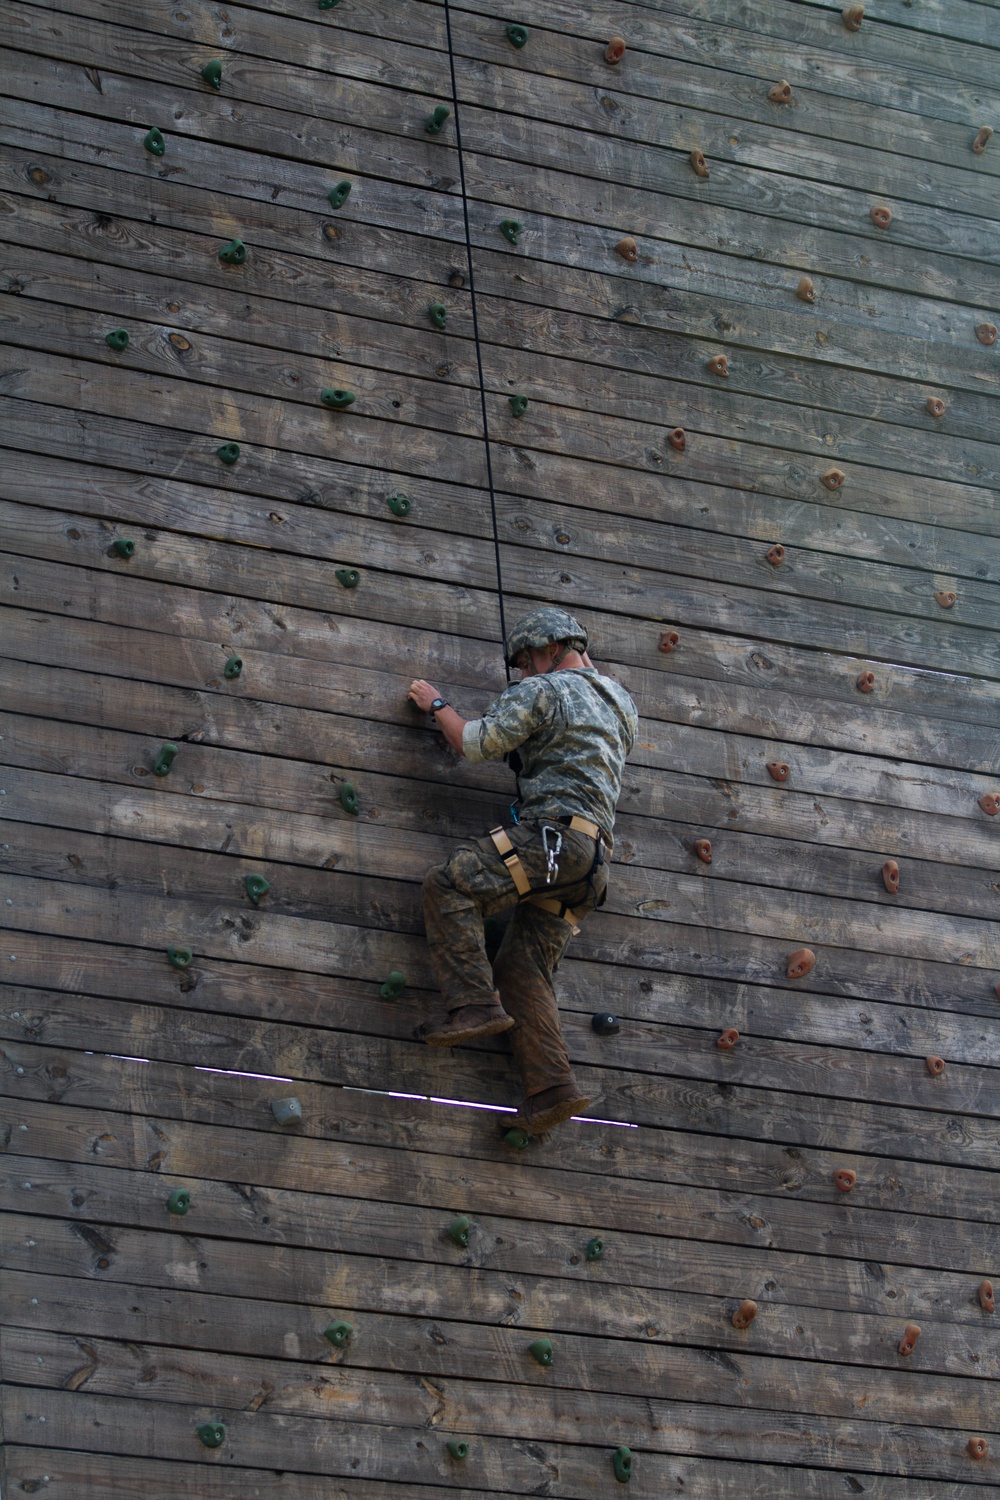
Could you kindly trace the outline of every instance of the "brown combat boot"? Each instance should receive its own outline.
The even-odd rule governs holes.
[[[525,1099],[519,1107],[513,1124],[531,1134],[540,1135],[580,1113],[593,1103],[594,1099],[583,1094],[577,1084],[570,1083],[549,1088]]]
[[[424,1034],[424,1041],[431,1046],[448,1047],[499,1034],[515,1026],[515,1020],[505,1012],[499,1002],[488,1004],[477,1004],[467,1005],[448,1013],[446,1020],[432,1030]]]

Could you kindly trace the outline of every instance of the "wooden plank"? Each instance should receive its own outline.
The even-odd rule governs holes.
[[[943,383],[953,388],[947,428],[962,420],[965,388],[995,391],[995,380],[988,364],[979,373],[969,366],[967,328],[956,320],[949,305],[828,278],[820,289],[822,320],[836,319],[837,337],[817,339],[816,319],[794,300],[789,272],[755,263],[752,282],[744,264],[734,257],[700,254],[697,265],[661,246],[653,265],[645,258],[615,275],[611,266],[592,271],[533,261],[512,280],[507,256],[483,245],[476,248],[475,268],[481,334],[489,341],[538,343],[559,354],[568,336],[565,322],[549,310],[560,307],[600,321],[602,347],[620,359],[704,379],[703,361],[683,333],[716,347],[721,318],[744,346],[765,348],[779,358],[775,384],[796,366],[784,356],[805,356],[828,401],[863,400],[868,386],[861,368],[930,383],[915,403],[914,417],[927,421],[922,401]],[[5,162],[0,179],[11,184],[5,233],[10,241],[62,250],[125,269],[141,265],[143,288],[149,276],[183,272],[188,291],[174,318],[191,306],[192,284],[228,290],[232,282],[179,225],[199,220],[175,205],[170,225],[153,221],[141,180],[121,173],[110,184],[103,170],[61,162],[59,209],[15,190],[35,185]],[[287,247],[289,226],[300,219],[312,239],[312,217],[286,213],[272,231],[264,204],[256,207],[255,256],[245,267],[240,284],[297,307],[307,304],[384,319],[388,308],[420,326],[442,283],[442,268],[423,237],[403,234],[408,259],[401,276],[374,271],[337,229],[338,256],[351,259],[351,277],[331,276],[329,263],[314,256],[270,248],[271,240]],[[108,233],[108,221],[85,210],[104,202],[118,224],[128,216],[136,221],[126,240]],[[453,314],[462,315],[464,270],[450,269],[446,286]],[[827,365],[850,368],[851,380],[837,384],[823,375]],[[760,389],[771,376],[771,364],[757,360],[754,373]],[[378,265],[381,235],[376,228],[369,254]],[[312,323],[289,312],[287,338],[296,336],[292,321]],[[685,294],[664,299],[661,288],[669,284]],[[67,204],[76,198],[87,208],[74,216]]]
[[[610,175],[633,186],[661,189],[667,181],[683,194],[681,173],[693,139],[688,117],[662,103],[656,115],[656,146],[647,145],[640,124],[624,153],[608,126],[613,113],[588,99],[589,109],[581,108],[580,90],[557,110],[558,91],[548,78],[537,92],[547,99],[547,107],[539,109],[534,90],[516,87],[531,80],[525,69],[503,69],[487,111],[477,88],[460,89],[464,149],[605,179]],[[744,202],[758,171],[803,176],[803,157],[808,154],[810,179],[879,194],[890,194],[947,211],[990,215],[991,205],[972,155],[946,169],[924,160],[922,174],[915,176],[910,158],[893,154],[875,126],[872,138],[882,146],[877,154],[840,148],[834,141],[802,138],[788,129],[778,134],[735,118],[718,122],[712,157],[735,168],[730,180],[716,171],[704,196],[715,202]],[[101,69],[102,85],[109,70],[135,74],[189,93],[194,81],[189,47],[172,33],[154,43],[134,30],[77,13],[70,33],[44,10],[8,0],[0,9],[12,47],[30,54]],[[360,76],[354,69],[347,85],[339,58],[312,55],[309,66],[284,65],[273,56],[257,67],[245,54],[227,76],[227,93],[255,107],[309,112],[317,86],[324,87],[328,115],[347,124],[363,119],[390,133],[399,133],[399,98],[388,93],[386,77]],[[404,49],[404,77],[390,77],[394,91],[404,84],[425,96],[442,88],[440,60],[419,46]],[[726,140],[739,127],[738,152]]]
[[[265,1410],[251,1414],[228,1412],[229,1440],[217,1453],[217,1463],[323,1473],[346,1468],[363,1477],[456,1483],[444,1443],[450,1429],[437,1427],[440,1445],[413,1438],[412,1429],[341,1421],[326,1414],[321,1424],[310,1417],[273,1414]],[[957,1434],[923,1434],[919,1428],[905,1428],[885,1437],[881,1448],[858,1449],[848,1424],[807,1423],[783,1416],[762,1433],[746,1418],[730,1423],[726,1445],[736,1461],[826,1466],[843,1477],[844,1471],[884,1471],[917,1479],[931,1475],[983,1495],[991,1477],[971,1465]],[[193,1429],[202,1421],[219,1420],[215,1408],[205,1403],[190,1406],[169,1402],[160,1407],[145,1399],[92,1397],[88,1392],[44,1392],[11,1386],[4,1389],[10,1417],[21,1441],[78,1448],[93,1440],[95,1422],[100,1425],[103,1451],[168,1459],[190,1450]],[[587,1500],[607,1493],[612,1438],[596,1445],[517,1443],[506,1437],[477,1436],[476,1467],[493,1493],[533,1493],[545,1482],[551,1496]],[[649,1494],[663,1493],[673,1477],[673,1453],[714,1458],[720,1438],[706,1432],[698,1417],[712,1410],[671,1403],[669,1446],[639,1450]],[[920,1445],[920,1461],[907,1462],[903,1443]],[[600,1420],[595,1431],[607,1431]]]
[[[607,1171],[602,1177],[581,1152],[555,1171],[533,1152],[521,1164],[500,1141],[504,1117],[486,1122],[479,1111],[449,1111],[450,1120],[468,1146],[446,1152],[435,1134],[433,1151],[418,1150],[435,1125],[433,1115],[423,1110],[409,1128],[411,1141],[401,1150],[363,1143],[361,1129],[341,1144],[336,1122],[343,1092],[293,1079],[263,1079],[259,1073],[193,1078],[190,1067],[119,1059],[91,1066],[73,1052],[21,1043],[5,1047],[9,1067],[24,1069],[5,1085],[19,1124],[17,1151],[85,1164],[97,1157],[116,1168],[168,1172],[190,1187],[189,1179],[248,1180],[263,1188],[358,1195],[361,1181],[369,1203],[438,1205],[440,1213],[497,1214],[575,1225],[585,1244],[594,1230],[639,1235],[626,1259],[632,1280],[654,1286],[662,1284],[662,1250],[641,1236],[672,1230],[679,1238],[859,1260],[872,1255],[898,1265],[928,1265],[962,1271],[975,1279],[948,1306],[967,1301],[971,1316],[982,1319],[976,1294],[979,1278],[994,1271],[995,1248],[987,1221],[922,1215],[915,1210],[934,1207],[934,1193],[925,1184],[947,1180],[947,1172],[914,1172],[904,1163],[897,1178],[881,1179],[908,1203],[912,1185],[913,1212],[869,1206],[865,1162],[859,1161],[858,1207],[844,1202],[828,1175],[812,1199],[789,1197],[789,1191],[752,1193],[744,1180],[734,1188],[711,1187],[712,1167],[696,1170],[691,1184],[669,1164],[683,1151],[683,1139],[653,1142],[668,1163],[651,1178]],[[166,1117],[139,1132],[129,1117],[140,1101],[129,1089],[149,1078],[148,1087],[163,1092],[168,1082],[181,1091],[182,1100],[165,1099],[167,1117],[183,1112],[193,1123],[171,1124]],[[268,1101],[291,1081],[303,1103],[305,1134],[276,1130]],[[538,1265],[570,1263],[581,1252],[579,1240],[568,1234],[544,1256],[537,1244]],[[82,1106],[105,1079],[109,1100],[125,1110],[114,1129],[109,1110]],[[37,1189],[25,1200],[15,1171],[14,1198],[21,1213],[60,1201]],[[525,1240],[526,1231],[509,1228],[497,1238],[489,1233],[475,1254],[487,1254],[486,1245]],[[592,1152],[600,1138],[616,1134],[612,1125],[597,1123],[582,1132]],[[969,1170],[956,1189],[965,1202],[975,1198],[975,1172]],[[161,1223],[165,1194],[151,1188],[151,1224]],[[292,1204],[287,1213],[313,1225],[316,1211]],[[395,1254],[412,1257],[414,1244],[403,1231]],[[671,1183],[671,1210],[665,1225],[662,1178]],[[404,1048],[377,1048],[388,1062],[405,1058]],[[838,1129],[835,1110],[824,1112],[823,1123],[830,1136]],[[644,1164],[633,1159],[631,1131],[623,1151],[634,1172]],[[395,1217],[373,1207],[365,1226]],[[813,1163],[809,1151],[795,1183],[797,1191]],[[454,1155],[462,1159],[461,1190],[456,1189]],[[118,1205],[104,1211],[117,1221],[130,1211]],[[308,1231],[286,1226],[281,1234],[294,1240]],[[798,1106],[800,1140],[809,1132]],[[409,1180],[405,1162],[412,1156],[414,1180]],[[301,1062],[285,1059],[285,1065],[301,1072]],[[815,1301],[801,1290],[792,1300]],[[74,1107],[61,1102],[65,1096],[80,1099]],[[268,1239],[273,1231],[259,1228],[253,1232]],[[234,1233],[234,1225],[224,1220],[224,1233]],[[318,1227],[318,1245],[329,1231]],[[869,1126],[879,1112],[868,1109]],[[980,1203],[988,1200],[981,1180]],[[723,1295],[734,1294],[732,1278]],[[634,1149],[643,1152],[642,1136]]]

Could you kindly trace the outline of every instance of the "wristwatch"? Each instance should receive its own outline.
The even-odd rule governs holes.
[[[440,697],[436,697],[430,705],[428,712],[432,715],[436,714],[440,710],[448,705],[447,701]]]

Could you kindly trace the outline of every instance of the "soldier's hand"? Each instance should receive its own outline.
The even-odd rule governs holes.
[[[412,701],[424,712],[428,712],[431,704],[437,697],[443,696],[434,685],[422,679],[415,679],[410,686],[408,694],[408,700]]]

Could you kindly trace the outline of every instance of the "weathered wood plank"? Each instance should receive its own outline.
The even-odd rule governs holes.
[[[655,145],[645,144],[649,125],[627,132],[629,150],[623,153],[619,134],[609,137],[608,123],[613,113],[578,89],[558,111],[558,91],[547,78],[539,91],[516,87],[532,81],[525,69],[501,69],[485,111],[481,93],[466,80],[460,92],[464,149],[605,179],[611,176],[632,186],[684,193],[686,161],[694,136],[689,119],[663,102],[656,113]],[[832,140],[800,137],[787,127],[778,134],[734,117],[713,121],[712,158],[736,170],[713,173],[710,187],[698,195],[716,203],[745,202],[758,171],[803,176],[803,159],[808,159],[810,180],[900,197],[948,211],[990,216],[991,204],[970,152],[946,170],[927,160],[918,176],[908,158],[894,154],[879,133],[876,114],[872,136],[882,146],[878,153],[842,149]],[[263,67],[244,55],[227,75],[227,92],[255,107],[310,112],[317,85],[324,87],[326,116],[354,125],[360,117],[381,131],[399,133],[400,99],[394,91],[405,85],[425,96],[442,88],[440,60],[421,47],[406,48],[403,65],[409,76],[373,79],[352,69],[349,84],[338,59],[311,56],[309,68],[285,65],[272,55]],[[111,69],[182,90],[181,98],[189,98],[195,74],[189,46],[169,32],[157,43],[136,30],[77,13],[70,32],[45,10],[8,0],[0,9],[10,45],[26,53],[101,70],[102,86]],[[547,108],[539,109],[535,92],[547,98]],[[739,151],[728,143],[737,128]]]
[[[455,1484],[453,1465],[443,1445],[449,1429],[438,1427],[439,1445],[414,1437],[412,1429],[342,1421],[325,1414],[322,1424],[309,1416],[227,1412],[229,1439],[217,1453],[217,1462],[328,1474],[331,1468],[382,1479]],[[982,1465],[972,1466],[958,1435],[907,1428],[885,1431],[881,1446],[861,1448],[850,1424],[807,1422],[783,1415],[762,1431],[759,1421],[732,1421],[726,1429],[727,1445],[737,1461],[823,1465],[837,1472],[882,1470],[898,1476],[939,1477],[980,1495],[990,1480]],[[4,1389],[11,1421],[21,1441],[80,1448],[93,1441],[95,1423],[100,1429],[104,1452],[170,1458],[189,1450],[197,1423],[219,1419],[215,1407],[204,1402],[194,1405],[136,1399],[103,1397],[9,1386]],[[532,1493],[544,1482],[552,1496],[587,1500],[607,1493],[614,1440],[624,1425],[623,1420],[612,1437],[593,1447],[548,1441],[544,1446],[485,1435],[476,1437],[477,1468],[493,1493]],[[668,1444],[666,1432],[640,1453],[650,1493],[664,1493],[673,1476],[673,1453],[715,1456],[721,1435],[705,1430],[711,1409],[671,1403]],[[920,1458],[911,1462],[905,1455],[909,1444],[919,1445]],[[606,1431],[605,1421],[599,1417],[595,1431]]]

